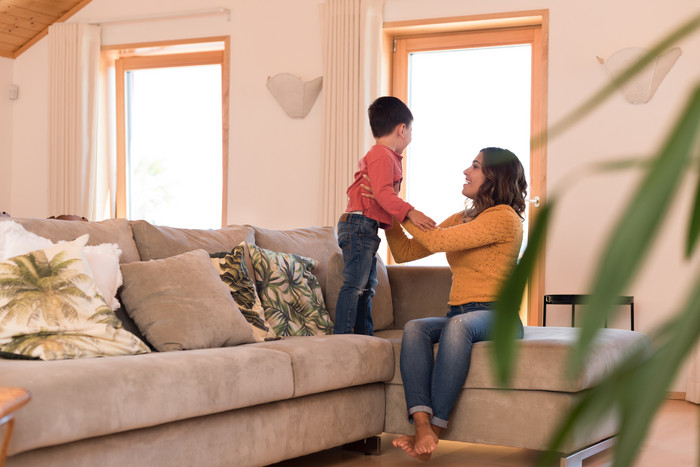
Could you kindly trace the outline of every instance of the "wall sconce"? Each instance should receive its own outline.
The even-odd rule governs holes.
[[[675,47],[660,55],[620,88],[627,102],[635,104],[643,104],[650,101],[659,86],[682,53],[681,48]],[[631,47],[619,50],[605,60],[600,57],[596,57],[604,69],[614,78],[649,51],[642,48]]]
[[[275,98],[286,113],[293,118],[303,118],[307,115],[314,104],[322,88],[322,76],[305,83],[300,77],[287,73],[281,73],[267,79],[267,88]]]

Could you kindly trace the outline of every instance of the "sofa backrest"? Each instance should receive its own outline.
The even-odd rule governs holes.
[[[89,234],[88,245],[98,245],[104,243],[116,243],[122,251],[120,258],[120,263],[126,263],[139,260],[140,256],[133,238],[131,226],[126,219],[110,219],[98,222],[84,222],[53,219],[21,218],[1,217],[0,222],[11,220],[20,224],[28,231],[55,242],[62,241],[71,241],[84,234]]]

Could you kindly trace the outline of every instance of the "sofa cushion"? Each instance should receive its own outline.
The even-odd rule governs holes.
[[[393,322],[393,308],[391,290],[386,266],[379,256],[377,256],[377,279],[378,283],[375,289],[375,295],[372,301],[372,308],[373,330],[378,331],[390,328]],[[335,321],[335,312],[338,295],[343,283],[343,278],[342,274],[344,265],[342,253],[338,252],[333,254],[329,261],[326,284],[327,295],[326,306],[333,321]]]
[[[539,327],[525,327],[524,338],[517,344],[518,356],[510,387],[514,389],[576,392],[591,387],[618,364],[631,349],[639,346],[651,350],[650,338],[642,333],[618,329],[602,329],[596,339],[584,369],[577,377],[569,377],[567,370],[569,366],[570,351],[579,334],[579,328]],[[492,342],[477,342],[472,349],[470,369],[463,388],[480,388],[484,389],[501,388],[494,376],[491,352]],[[401,330],[380,331],[377,336],[387,339],[393,344],[396,365],[394,376],[389,384],[402,384],[400,369]],[[436,353],[439,345],[434,348]]]
[[[251,347],[260,347],[287,353],[291,358],[294,374],[294,396],[296,397],[353,386],[392,380],[394,368],[394,360],[391,344],[386,340],[364,335],[345,334],[307,337],[286,337],[282,340],[252,344]]]
[[[126,219],[110,219],[98,222],[89,222],[48,219],[20,218],[0,218],[0,222],[11,220],[21,224],[27,231],[32,232],[53,242],[73,240],[84,234],[89,234],[88,245],[99,245],[105,243],[116,243],[122,251],[120,262],[125,263],[139,260],[139,254],[132,233],[131,227]]]
[[[252,330],[231,297],[227,287],[221,280],[207,253],[203,250],[195,250],[165,259],[130,263],[122,266],[124,285],[121,295],[124,307],[149,342],[159,351],[184,350],[238,345],[255,341]]]
[[[155,226],[144,220],[130,221],[135,243],[142,261],[165,258],[196,249],[203,249],[208,253],[229,252],[243,241],[254,244],[254,232],[252,227],[232,225],[215,230],[178,228],[163,226]],[[248,261],[247,265],[250,271],[252,266]]]
[[[73,241],[54,245],[0,262],[0,351],[40,358],[46,360],[132,354],[149,352],[148,348],[132,334],[123,330],[119,321],[100,295],[89,273],[89,269],[84,259],[83,249],[88,237],[87,233]]]
[[[277,230],[267,229],[255,226],[251,226],[255,231],[255,244],[263,248],[276,252],[297,254],[315,259],[318,263],[313,273],[318,279],[324,295],[324,300],[328,298],[326,294],[326,273],[329,260],[333,253],[340,252],[334,227],[313,227],[288,230]]]
[[[306,336],[332,333],[332,324],[324,303],[322,292],[317,279],[311,272],[316,264],[316,260],[293,254],[275,252],[250,244],[251,259],[253,264],[256,285],[265,313],[265,318],[272,326],[277,336]]]
[[[0,360],[0,373],[3,385],[27,388],[32,396],[31,402],[16,413],[16,422],[10,446],[10,455],[27,450],[157,425],[290,398],[294,389],[292,367],[288,353],[246,346],[178,352],[153,353],[135,356],[41,362],[35,361]]]

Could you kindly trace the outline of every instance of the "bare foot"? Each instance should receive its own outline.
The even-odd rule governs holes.
[[[429,456],[436,450],[439,439],[435,429],[432,425],[416,424],[416,434],[413,448],[418,455],[427,455]]]
[[[410,456],[419,459],[423,461],[428,461],[432,454],[419,454],[415,451],[414,447],[415,443],[415,436],[407,435],[402,435],[402,436],[392,441],[393,445],[402,449]]]

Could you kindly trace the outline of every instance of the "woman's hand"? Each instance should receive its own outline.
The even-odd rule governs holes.
[[[370,185],[368,184],[360,184],[361,188],[366,191],[365,192],[361,192],[362,196],[373,199],[376,199],[374,195],[373,196],[373,191]],[[363,174],[363,178],[369,183],[369,177],[367,174]]]

